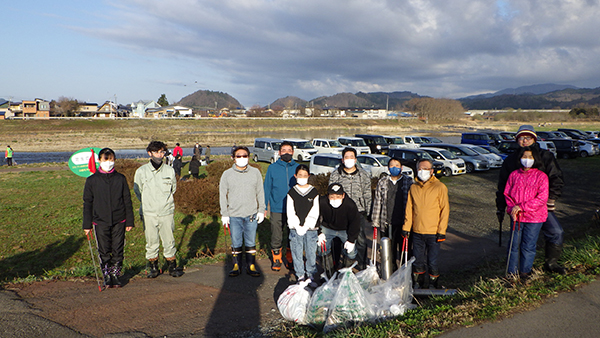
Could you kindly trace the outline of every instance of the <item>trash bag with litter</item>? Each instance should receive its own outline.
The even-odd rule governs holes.
[[[341,280],[336,278],[337,276],[337,271],[328,281],[320,286],[314,291],[309,304],[306,317],[307,323],[317,329],[322,330],[325,324],[331,303],[340,284]]]
[[[308,306],[311,300],[312,290],[306,286],[311,282],[308,280],[290,286],[279,296],[277,303],[278,308],[281,314],[286,319],[301,324],[306,324],[306,314]]]

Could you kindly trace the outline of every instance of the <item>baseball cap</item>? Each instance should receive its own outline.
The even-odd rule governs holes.
[[[337,183],[333,183],[328,186],[327,193],[329,194],[333,194],[340,195],[344,194],[344,190],[341,184]]]

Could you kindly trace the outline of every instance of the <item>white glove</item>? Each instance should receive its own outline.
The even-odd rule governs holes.
[[[299,236],[304,236],[308,230],[308,227],[306,226],[298,226],[297,228],[296,226],[296,231]]]
[[[257,223],[259,224],[263,222],[265,217],[264,213],[260,212],[258,212],[257,215]]]
[[[321,246],[325,244],[326,242],[326,238],[325,234],[321,233],[320,235],[319,233],[318,240],[318,245]]]
[[[228,228],[229,228],[230,218],[227,216],[222,216],[221,219],[221,221],[223,225],[224,226]]]
[[[347,240],[344,244],[344,249],[349,253],[353,252],[355,247],[355,243],[352,243],[348,241]]]

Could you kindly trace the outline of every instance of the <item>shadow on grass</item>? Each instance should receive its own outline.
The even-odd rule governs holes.
[[[221,231],[222,227],[217,216],[213,216],[211,223],[202,223],[194,232],[191,236],[189,241],[187,244],[187,252],[182,258],[182,265],[186,264],[188,260],[199,257],[205,256],[211,256],[217,252],[217,248],[219,235],[219,231]],[[192,224],[194,220],[194,216],[189,215],[184,218],[181,224],[185,224],[184,235],[190,224]],[[224,244],[225,252],[227,252],[226,244]]]
[[[42,275],[48,271],[60,266],[81,248],[85,243],[85,238],[77,236],[71,235],[63,241],[56,241],[48,245],[43,249],[30,251],[17,254],[7,258],[0,260],[0,281],[10,281],[16,278],[23,278],[31,275],[38,276]]]

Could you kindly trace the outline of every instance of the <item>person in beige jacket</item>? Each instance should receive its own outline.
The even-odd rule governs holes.
[[[430,288],[437,288],[439,275],[437,260],[440,248],[440,243],[444,241],[449,219],[449,204],[447,187],[433,175],[432,161],[423,158],[417,164],[418,178],[410,188],[407,202],[405,220],[403,227],[402,236],[406,239],[412,231],[412,243],[415,260],[413,264],[413,287],[417,288],[423,286],[425,273],[429,271],[429,282]]]

